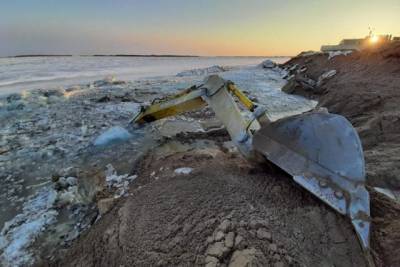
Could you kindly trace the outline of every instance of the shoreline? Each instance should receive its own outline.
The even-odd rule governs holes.
[[[178,117],[156,122],[141,129],[132,128],[127,123],[136,113],[140,105],[201,82],[209,70],[235,82],[254,101],[265,105],[277,118],[312,109],[316,103],[297,96],[281,92],[292,72],[296,73],[303,69],[300,65],[294,67],[295,58],[284,65],[265,67],[264,63],[255,67],[238,69],[208,68],[183,72],[167,79],[127,82],[109,79],[61,89],[34,90],[25,95],[14,95],[0,105],[1,124],[0,169],[5,171],[2,182],[6,182],[2,188],[8,201],[12,200],[18,204],[2,214],[10,214],[7,229],[3,229],[0,244],[16,244],[24,223],[37,223],[47,230],[28,235],[31,239],[20,247],[22,254],[16,254],[21,261],[14,264],[74,265],[96,263],[106,265],[127,265],[228,264],[240,259],[253,264],[319,265],[328,262],[339,265],[366,264],[356,236],[348,221],[337,215],[333,211],[293,185],[291,179],[274,168],[266,169],[245,162],[232,145],[225,131],[209,109],[191,112]],[[372,234],[378,261],[386,262],[392,250],[383,251],[381,246],[395,239],[377,237],[378,231],[386,231],[386,224],[397,225],[400,208],[392,201],[371,190],[373,220],[383,219],[385,223],[377,223]],[[38,214],[50,214],[57,222],[39,220],[28,212],[42,195],[32,194],[38,188],[49,190],[57,197],[48,200],[49,205],[41,205]],[[96,146],[100,137],[123,141],[103,146]],[[188,174],[178,173],[179,168],[191,169]],[[8,254],[0,256],[1,261],[6,255],[8,261],[17,260]],[[323,81],[328,86],[334,79]],[[325,241],[316,247],[314,242]],[[16,221],[14,214],[22,214]]]
[[[166,54],[87,54],[80,54],[76,55],[72,54],[59,55],[55,54],[33,54],[31,55],[22,55],[8,56],[4,56],[0,57],[0,59],[4,58],[8,59],[17,58],[42,57],[168,57],[174,57],[178,58],[182,57],[193,58],[205,57],[205,58],[209,57],[224,58],[224,57],[251,58],[251,57],[258,58],[262,57],[267,58],[291,58],[294,56],[265,56],[251,55],[237,56],[233,55],[219,56],[194,55],[178,55],[170,54],[172,55]]]
[[[99,210],[107,198],[119,198],[126,195],[125,182],[130,182],[137,174],[132,168],[146,152],[165,138],[159,132],[169,135],[171,130],[192,131],[192,123],[184,120],[175,125],[173,120],[167,124],[160,123],[147,128],[150,134],[144,135],[142,131],[129,128],[128,123],[137,111],[139,104],[148,102],[156,96],[161,97],[201,82],[204,76],[215,71],[229,79],[233,79],[243,86],[249,85],[254,94],[254,98],[260,97],[264,94],[278,97],[279,101],[271,102],[279,115],[279,105],[285,106],[281,101],[285,102],[279,89],[283,85],[282,72],[254,67],[246,67],[232,70],[212,67],[183,72],[168,79],[142,80],[127,82],[112,79],[102,80],[61,89],[39,89],[20,94],[16,93],[0,98],[1,134],[0,152],[1,188],[2,224],[6,223],[0,237],[0,247],[4,254],[0,255],[2,261],[23,265],[38,260],[39,254],[41,261],[54,255],[54,249],[67,246],[99,218]],[[104,147],[96,147],[96,138],[117,126],[125,128],[136,138],[131,138],[126,142]],[[296,97],[288,97],[286,101],[296,109],[301,108],[309,102]],[[30,224],[35,224],[46,230],[32,231],[25,227]],[[256,92],[266,81],[271,88],[266,91]],[[121,180],[121,183],[107,185],[107,179]],[[12,252],[7,249],[18,246],[17,251]],[[20,241],[20,236],[26,236],[25,242]],[[202,126],[198,125],[196,129],[207,129]],[[45,201],[47,195],[55,196]],[[116,135],[122,133],[116,128]],[[42,220],[44,215],[50,221]],[[264,81],[260,86],[256,81]]]
[[[212,66],[240,66],[258,64],[266,58],[250,57],[252,58],[244,57],[235,58],[229,57],[202,57],[188,58],[182,57],[178,58],[164,57],[136,57],[129,59],[129,57],[101,57],[55,57],[23,58],[0,63],[0,95],[10,94],[14,91],[21,91],[39,88],[43,88],[47,89],[72,86],[83,83],[89,83],[107,77],[115,76],[119,79],[129,81],[141,79],[149,79],[166,76],[172,76],[180,72],[194,68],[206,68]],[[280,63],[288,58],[276,58],[275,60]],[[8,69],[11,73],[6,73]]]

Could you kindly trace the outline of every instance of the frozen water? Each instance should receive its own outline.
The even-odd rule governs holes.
[[[186,70],[177,74],[178,77],[188,76],[199,75],[206,75],[217,74],[217,73],[226,71],[227,69],[228,68],[216,65],[214,66],[209,67],[205,68],[201,68],[197,69]]]
[[[319,77],[317,82],[317,86],[321,86],[322,83],[326,80],[331,78],[336,75],[337,71],[335,70],[330,70],[325,72]]]
[[[147,77],[166,76],[171,76],[183,71],[199,68],[205,68],[216,65],[223,66],[241,66],[254,64],[258,64],[268,58],[262,57],[83,57],[75,56],[73,57],[41,57],[19,58],[0,58],[0,94],[4,94],[38,88],[56,88],[62,86],[66,86],[89,82],[107,76],[117,76],[118,79],[127,80],[133,80],[142,79]],[[289,58],[284,57],[270,58],[275,61],[283,62]]]
[[[107,168],[105,173],[106,175],[106,181],[107,185],[111,188],[113,187],[118,189],[117,190],[115,196],[115,197],[119,197],[125,195],[125,194],[128,190],[128,185],[129,187],[130,182],[137,178],[137,175],[134,175],[130,176],[129,174],[119,175],[117,173],[113,166],[109,164],[105,167]]]
[[[58,213],[53,207],[57,197],[57,193],[54,189],[47,187],[40,190],[27,201],[23,206],[23,212],[10,221],[6,222],[0,234],[0,251],[2,251],[0,258],[0,262],[2,266],[23,266],[30,265],[34,262],[33,255],[28,251],[29,247],[46,227],[56,221],[56,217]]]
[[[119,126],[115,126],[102,133],[102,134],[95,139],[94,144],[96,146],[102,146],[107,145],[114,142],[123,141],[129,139],[132,135],[125,129]]]
[[[279,68],[261,68],[259,63],[255,65],[238,67],[231,67],[227,68],[223,71],[217,73],[218,75],[227,80],[233,81],[241,90],[246,91],[256,98],[256,102],[260,105],[265,106],[271,120],[276,120],[287,116],[294,115],[308,111],[312,109],[316,106],[317,102],[306,99],[300,96],[287,94],[281,91],[281,88],[288,82],[282,78],[287,72]],[[210,74],[208,68],[202,70],[200,69],[191,72],[189,71],[185,72],[185,76],[181,77],[189,81],[188,85],[192,85],[195,83],[200,84],[204,82],[204,78]]]
[[[210,73],[209,67],[203,70],[199,69],[187,72],[187,76],[173,76],[156,77],[125,83],[116,83],[112,81],[98,82],[66,89],[39,91],[30,91],[0,99],[0,116],[5,119],[0,119],[0,171],[7,174],[0,187],[0,197],[2,212],[1,223],[8,221],[4,226],[0,239],[0,250],[2,263],[7,266],[8,261],[18,257],[24,265],[29,265],[35,252],[30,246],[47,225],[57,218],[57,211],[51,206],[37,206],[34,212],[26,212],[38,195],[28,196],[32,194],[30,189],[40,187],[47,183],[52,183],[50,177],[54,174],[63,175],[58,182],[66,184],[58,194],[56,205],[81,202],[76,181],[76,173],[68,170],[79,167],[84,155],[89,155],[92,162],[105,169],[110,160],[120,160],[125,150],[121,148],[115,151],[107,146],[97,148],[101,153],[91,153],[89,144],[103,145],[130,138],[129,142],[125,142],[121,145],[132,151],[144,152],[143,147],[150,147],[152,143],[141,142],[125,129],[117,125],[126,125],[137,113],[140,105],[193,85],[203,83],[204,78]],[[278,68],[266,69],[257,66],[263,59],[250,59],[256,61],[253,66],[229,67],[217,73],[224,78],[231,80],[241,89],[248,92],[255,102],[266,107],[272,117],[277,118],[311,109],[316,103],[300,97],[283,93],[280,89],[286,82],[282,77],[286,72]],[[116,198],[126,194],[130,182],[135,179],[136,175],[118,174],[112,165],[108,165],[106,173],[106,184]],[[196,125],[196,121],[181,121],[172,123],[166,122],[164,128],[191,124]],[[176,171],[179,173],[190,173],[191,169],[186,167]],[[50,202],[52,191],[47,188]],[[14,209],[8,203],[16,204]],[[44,213],[43,217],[34,217]],[[82,166],[90,166],[83,162]],[[60,224],[60,220],[52,226]],[[187,127],[191,132],[193,127]]]
[[[383,194],[388,197],[395,200],[396,198],[395,194],[393,194],[393,192],[389,189],[382,188],[378,187],[374,187],[375,190],[380,193]]]
[[[300,96],[286,94],[280,90],[286,84],[286,80],[282,78],[285,73],[284,71],[278,68],[266,69],[255,67],[244,67],[221,73],[219,75],[225,79],[233,81],[241,90],[250,92],[252,96],[255,96],[255,102],[266,107],[267,112],[271,120],[276,120],[284,117],[301,113],[313,109],[317,103],[316,101],[311,101]]]
[[[276,63],[271,60],[268,59],[264,61],[260,64],[259,63],[259,67],[264,68],[274,68],[276,67]]]
[[[182,168],[178,168],[173,171],[177,174],[190,174],[193,170],[192,168],[188,167],[180,167]]]

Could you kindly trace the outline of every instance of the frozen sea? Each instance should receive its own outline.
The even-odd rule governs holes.
[[[73,56],[69,57],[31,57],[9,58],[0,58],[0,95],[40,88],[50,88],[66,86],[89,82],[95,80],[101,79],[108,76],[114,76],[119,79],[129,81],[146,78],[167,76],[174,75],[185,70],[195,69],[209,67],[214,65],[223,66],[234,66],[255,65],[267,59],[266,57],[117,57]],[[289,59],[286,57],[274,57],[270,59],[278,63],[282,63]]]
[[[277,67],[263,68],[259,64],[268,58],[256,57],[201,57],[197,58],[129,57],[36,57],[32,58],[0,58],[0,103],[0,266],[32,266],[45,249],[55,249],[71,241],[90,225],[94,216],[92,197],[98,185],[93,174],[75,171],[97,168],[100,173],[104,172],[106,182],[109,187],[117,186],[124,193],[136,176],[129,173],[137,158],[156,143],[152,138],[157,138],[165,124],[161,121],[144,129],[128,133],[123,129],[137,113],[141,104],[191,86],[201,84],[207,75],[215,74],[232,81],[241,89],[247,91],[254,101],[265,107],[271,120],[311,110],[317,103],[299,96],[289,95],[280,90],[287,81],[282,78],[287,72]],[[117,147],[94,148],[95,145],[109,139],[116,134],[122,139],[133,136]],[[108,76],[114,76],[118,79],[132,82],[117,84],[101,81],[93,82]],[[172,125],[180,131],[179,122],[188,124],[184,118],[170,118]],[[51,94],[46,94],[42,91],[20,92],[37,88],[55,88]],[[288,58],[269,58],[278,63],[284,62]],[[19,93],[10,98],[4,94]],[[62,176],[56,183],[52,178]],[[70,88],[66,91],[59,87]]]

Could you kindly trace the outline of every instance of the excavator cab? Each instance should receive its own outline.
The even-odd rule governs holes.
[[[285,118],[272,122],[269,118],[266,110],[250,101],[231,81],[227,81],[216,75],[208,77],[203,85],[184,90],[176,95],[146,107],[131,121],[137,124],[143,124],[187,111],[201,108],[207,105],[212,108],[216,116],[225,126],[232,140],[242,154],[249,160],[257,160],[256,154],[261,154],[264,159],[271,162],[292,176],[293,180],[339,213],[349,217],[359,238],[362,248],[367,252],[370,246],[369,242],[370,222],[369,194],[365,187],[365,165],[362,147],[358,134],[347,119],[342,116],[322,111],[313,111]],[[235,99],[251,112],[250,118],[244,116],[236,103]]]

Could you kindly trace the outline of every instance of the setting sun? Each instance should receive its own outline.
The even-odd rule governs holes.
[[[377,43],[379,40],[379,36],[375,35],[374,35],[370,37],[370,42],[373,44]]]

